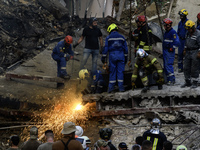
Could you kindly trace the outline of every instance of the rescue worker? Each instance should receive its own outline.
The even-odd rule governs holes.
[[[97,26],[98,21],[97,20],[95,17],[91,17],[89,20],[89,26],[85,27],[82,33],[82,35],[79,39],[77,43],[73,45],[74,48],[82,42],[85,37],[85,48],[84,48],[82,61],[80,65],[80,70],[84,69],[85,66],[90,55],[91,53],[92,57],[92,66],[91,73],[94,74],[97,69],[97,64],[98,54],[102,52],[103,46],[103,42],[102,33],[100,29]],[[99,48],[99,44],[100,42],[100,46]]]
[[[158,118],[154,118],[151,123],[151,129],[144,132],[143,137],[143,138],[152,142],[153,143],[152,150],[162,150],[163,148],[163,144],[166,140],[167,142],[167,139],[164,133],[160,131],[161,122],[160,121]],[[143,146],[142,144],[142,148],[143,150]]]
[[[20,139],[18,135],[14,135],[10,137],[9,144],[11,147],[6,150],[20,150],[18,147],[18,145],[20,141]]]
[[[139,45],[138,44],[137,49],[143,49],[149,54],[151,53],[152,47],[152,31],[148,25],[147,23],[147,19],[144,15],[140,15],[142,16],[138,16],[136,19],[136,22],[138,27],[136,31],[135,29],[136,35],[138,32],[138,39],[137,41]]]
[[[66,65],[67,61],[70,61],[68,60],[73,59],[74,53],[72,50],[72,48],[71,43],[73,42],[73,38],[71,36],[67,35],[63,41],[58,42],[58,43],[53,50],[52,54],[52,58],[57,62],[57,76],[62,78],[69,79],[70,77],[71,76],[67,74],[66,69]]]
[[[128,49],[126,41],[124,37],[116,31],[118,31],[118,29],[117,25],[113,23],[113,24],[110,25],[107,30],[109,33],[109,34],[106,38],[105,42],[105,46],[102,53],[102,58],[101,58],[103,65],[106,61],[107,54],[109,51],[109,82],[108,91],[109,93],[113,91],[115,87],[116,82],[116,78],[117,78],[118,86],[120,92],[126,91],[124,89],[123,82],[124,84],[124,77],[123,72],[125,68],[125,64],[127,63],[128,57]]]
[[[142,49],[138,49],[138,51],[136,53],[136,60],[133,71],[132,78],[132,85],[133,91],[136,85],[135,84],[137,78],[140,77],[142,82],[144,86],[144,87],[141,92],[144,93],[146,93],[149,88],[149,81],[147,76],[151,74],[153,74],[153,79],[157,82],[158,86],[159,91],[160,90],[162,89],[162,85],[164,81],[163,74],[163,70],[160,63],[158,62],[156,58],[146,52]]]
[[[108,143],[108,145],[110,148],[110,150],[117,150],[115,146],[112,144],[110,139],[112,134],[112,129],[108,128],[104,128],[99,130],[100,138],[104,140]]]
[[[197,84],[199,75],[199,68],[200,50],[200,31],[195,29],[195,24],[193,21],[189,20],[185,23],[185,28],[186,28],[188,32],[186,36],[185,46],[184,53],[185,57],[184,62],[184,70],[185,84],[180,87],[182,88],[186,87],[191,86],[191,88],[197,88]]]
[[[178,71],[179,73],[183,72],[183,53],[185,42],[186,31],[185,26],[184,28],[186,22],[188,19],[187,20],[188,11],[186,9],[182,9],[182,10],[177,13],[181,16],[180,17],[181,21],[179,22],[178,27],[177,33],[179,37],[180,43],[180,45],[178,49]]]
[[[37,149],[38,150],[52,150],[52,145],[54,141],[54,135],[52,130],[46,130],[45,133],[46,143],[41,144]]]
[[[171,19],[169,18],[165,18],[163,21],[163,23],[165,30],[163,42],[163,55],[164,71],[167,77],[167,85],[174,85],[175,81],[174,69],[173,67],[175,56],[175,48],[179,46],[180,44],[178,36],[176,32],[172,27],[172,23],[173,23]]]
[[[37,140],[38,136],[38,128],[35,126],[33,126],[30,130],[30,139],[22,144],[21,146],[21,150],[37,150],[37,149],[39,146],[40,144],[41,146],[42,142]]]
[[[80,79],[87,79],[88,83],[87,87],[90,92],[88,92],[93,94],[97,93],[101,93],[106,92],[106,87],[107,89],[106,82],[104,80],[100,70],[95,70],[97,71],[93,74],[92,78],[90,77],[91,75],[87,69],[82,69],[81,71],[80,69],[79,75]]]
[[[199,31],[200,29],[200,13],[198,13],[197,16],[197,27],[196,27]]]
[[[111,150],[108,145],[108,144],[109,143],[104,140],[101,139],[99,140],[94,144],[95,150]]]
[[[65,124],[64,122],[63,130],[60,132],[64,135],[62,139],[61,137],[61,140],[59,140],[53,143],[52,148],[52,150],[66,150],[64,149],[73,150],[83,150],[83,148],[80,142],[76,140],[75,139],[75,131],[77,131],[75,124],[72,122],[66,122]]]

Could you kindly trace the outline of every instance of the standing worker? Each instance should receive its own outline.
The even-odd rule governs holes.
[[[105,42],[105,46],[102,53],[102,57],[101,59],[104,64],[106,61],[107,54],[109,51],[109,84],[108,91],[109,93],[113,91],[115,87],[116,82],[116,78],[117,78],[119,90],[121,92],[125,91],[123,86],[124,78],[123,72],[125,68],[125,64],[127,63],[128,57],[128,49],[126,41],[124,37],[116,31],[118,31],[118,29],[117,25],[113,23],[113,24],[110,25],[107,30],[109,33],[109,34],[106,38]]]
[[[200,13],[198,13],[197,16],[197,27],[196,27],[199,31],[200,29]]]
[[[148,140],[152,142],[153,143],[152,150],[162,150],[163,148],[163,144],[166,140],[167,142],[167,139],[164,133],[160,131],[161,122],[160,121],[158,118],[154,118],[151,123],[151,129],[144,132],[143,137],[146,140]],[[143,145],[142,143],[142,147],[143,149]]]
[[[178,36],[176,32],[172,27],[172,23],[173,23],[171,19],[169,18],[165,18],[163,21],[163,23],[165,30],[163,44],[163,56],[164,70],[167,77],[167,85],[172,86],[170,85],[174,85],[175,81],[174,68],[173,68],[175,56],[175,48],[179,46],[180,44]]]
[[[183,53],[185,42],[186,31],[185,26],[184,28],[186,22],[188,19],[187,20],[188,11],[186,9],[181,9],[183,10],[179,11],[178,15],[179,13],[180,17],[181,21],[179,22],[178,27],[177,33],[179,37],[180,43],[180,45],[178,49],[178,71],[179,73],[183,72]]]
[[[139,45],[137,47],[138,50],[139,48],[144,50],[149,54],[151,53],[152,47],[152,31],[148,25],[147,23],[147,19],[143,14],[142,16],[138,16],[136,19],[137,27],[138,27],[137,31],[138,35],[139,33],[137,42]]]
[[[57,62],[57,76],[65,79],[69,79],[70,77],[71,76],[67,74],[66,69],[66,64],[68,60],[73,59],[74,53],[72,50],[71,43],[73,42],[73,38],[71,36],[67,35],[63,41],[61,41],[57,44],[53,50],[52,54],[52,58]]]
[[[80,70],[84,69],[85,64],[86,64],[88,59],[91,53],[92,57],[92,70],[91,68],[92,75],[94,74],[97,69],[97,62],[99,51],[99,41],[100,43],[100,53],[102,52],[103,46],[103,41],[102,34],[101,30],[97,27],[97,19],[93,17],[89,19],[89,26],[85,27],[83,31],[82,35],[76,44],[74,44],[74,48],[82,42],[85,37],[85,48],[84,48],[82,61],[80,65]]]
[[[162,85],[164,81],[163,74],[163,70],[160,63],[158,62],[156,58],[146,52],[142,49],[139,49],[136,53],[136,61],[134,67],[134,68],[132,76],[132,87],[134,91],[135,85],[136,87],[135,83],[138,76],[140,77],[142,82],[144,86],[144,87],[141,92],[144,93],[146,93],[149,88],[149,81],[147,76],[151,74],[153,74],[153,78],[156,82],[157,81],[159,91],[160,90],[162,89]]]
[[[184,70],[185,84],[180,87],[183,88],[187,86],[191,86],[191,88],[197,88],[197,84],[199,75],[199,68],[200,50],[200,31],[195,29],[195,24],[193,21],[189,20],[185,23],[185,28],[186,28],[188,32],[186,36],[186,39],[184,53],[185,57],[184,62]]]

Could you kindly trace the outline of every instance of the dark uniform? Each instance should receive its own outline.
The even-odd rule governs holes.
[[[149,55],[143,58],[138,58],[137,56],[136,60],[132,76],[132,82],[135,82],[138,76],[139,75],[144,86],[148,86],[149,83],[147,75],[149,75],[153,73],[154,72],[158,72],[159,77],[163,79],[163,70],[160,63],[158,62],[156,58],[149,54]],[[162,84],[163,83],[159,81],[161,80],[157,80],[158,84]],[[141,68],[143,73],[141,76],[139,73],[141,70]]]
[[[141,49],[145,50],[149,55],[152,49],[152,31],[148,25],[145,25],[143,26],[139,29],[138,37],[138,41],[137,41],[139,45],[138,44],[137,49],[141,48]]]
[[[200,48],[200,31],[198,30],[196,30],[191,36],[189,33],[186,35],[185,48],[186,51],[184,63],[184,72],[185,80],[187,81],[191,81],[191,78],[193,78],[192,81],[197,83],[197,82],[199,75],[199,59],[197,57],[198,52],[199,54]]]
[[[151,130],[148,130],[144,132],[143,137],[146,141],[147,140],[151,141],[153,145],[152,150],[162,150],[163,148],[163,144],[166,140],[167,142],[167,139],[163,132],[159,132],[159,134],[153,134],[149,131]]]

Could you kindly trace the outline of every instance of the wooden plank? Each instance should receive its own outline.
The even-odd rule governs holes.
[[[166,107],[150,108],[136,108],[130,109],[116,110],[100,111],[92,113],[92,116],[112,116],[116,115],[133,114],[142,114],[148,112],[169,112],[173,111],[188,110],[198,110],[200,109],[200,105],[186,105],[182,106],[178,106],[170,107]]]
[[[59,83],[63,83],[66,81],[63,79],[58,77],[44,76],[35,75],[35,76],[27,74],[22,75],[18,74],[10,73],[6,73],[6,80],[11,80],[12,78],[25,79],[31,80],[42,81],[55,82]]]

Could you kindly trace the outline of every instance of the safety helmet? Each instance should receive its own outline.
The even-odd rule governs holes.
[[[108,31],[109,33],[113,30],[118,30],[118,28],[116,24],[112,23],[107,29],[107,33]]]
[[[92,17],[89,19],[89,25],[92,26],[93,22],[98,20],[96,19],[98,18]]]
[[[82,136],[82,138],[85,138],[83,139],[87,142],[84,143],[89,144],[91,143],[90,139],[86,136]]]
[[[159,134],[159,130],[161,125],[160,119],[156,118],[154,118],[151,123],[151,128],[150,132],[153,134]]]
[[[37,139],[38,137],[38,128],[35,126],[33,126],[30,130],[30,139]]]
[[[138,16],[136,19],[136,22],[146,22],[147,20],[145,16],[144,15],[140,15],[142,16]]]
[[[197,16],[198,20],[200,20],[200,13],[198,13]]]
[[[87,69],[83,69],[79,71],[79,78],[81,79],[85,79],[85,77],[89,77],[89,73]]]
[[[143,49],[138,49],[136,53],[136,57],[140,58],[144,58],[145,56],[149,56],[148,55]]]
[[[180,145],[175,149],[178,150],[187,150],[187,149],[184,145]]]
[[[73,38],[71,36],[67,35],[64,40],[66,43],[71,44],[73,42]]]
[[[179,11],[178,15],[179,13],[179,15],[183,15],[187,16],[188,15],[188,11],[185,9],[181,9],[183,10]]]
[[[108,128],[104,128],[99,130],[100,138],[105,140],[105,139],[109,140],[112,134],[112,129]]]
[[[193,21],[189,20],[185,23],[185,29],[188,29],[186,30],[191,29],[195,27],[195,23]]]
[[[75,135],[78,135],[76,136],[81,137],[83,134],[83,130],[81,126],[76,126],[76,129],[79,131],[75,131]]]
[[[173,22],[172,21],[170,18],[166,18],[163,20],[163,24],[166,25],[172,25]]]

